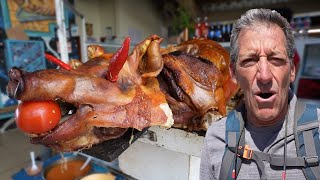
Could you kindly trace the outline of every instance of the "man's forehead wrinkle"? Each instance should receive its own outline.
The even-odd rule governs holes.
[[[239,54],[239,58],[248,57],[254,57],[258,56],[258,52],[257,51],[253,51],[253,49],[250,53],[250,49],[249,51],[244,52],[246,53]]]
[[[256,56],[263,52],[268,56],[281,55],[286,55],[286,49],[279,49],[279,44],[275,43],[272,42],[271,40],[269,44],[268,42],[270,41],[265,41],[259,42],[254,41],[250,42],[245,40],[247,33],[256,33],[260,34],[264,32],[262,31],[267,31],[266,35],[272,31],[270,28],[275,29],[279,26],[271,24],[267,27],[257,24],[257,26],[243,29],[240,33],[239,36],[240,41],[238,41],[240,49],[239,50],[239,58],[244,57],[249,57]],[[264,49],[262,51],[261,47],[262,48]],[[262,26],[261,27],[261,28],[258,27]],[[245,46],[242,45],[246,44],[245,45]],[[245,49],[242,48],[245,47]]]

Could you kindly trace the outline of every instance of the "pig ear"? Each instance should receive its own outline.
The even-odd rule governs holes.
[[[161,43],[163,39],[158,37],[159,36],[153,36],[153,40],[152,41],[148,47],[147,52],[145,56],[143,61],[140,63],[139,68],[142,73],[142,78],[145,78],[154,77],[158,76],[161,71],[162,71],[164,63],[163,60],[162,56],[160,52],[160,43]]]
[[[130,37],[127,37],[124,41],[122,45],[111,58],[109,64],[108,70],[106,76],[107,79],[112,82],[116,82],[118,77],[118,75],[123,66],[126,61],[127,57],[128,59],[128,54],[130,46]]]
[[[100,56],[104,54],[105,54],[104,48],[98,45],[89,45],[87,48],[88,60],[89,58],[89,60]]]

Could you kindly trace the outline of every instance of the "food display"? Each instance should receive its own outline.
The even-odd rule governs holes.
[[[100,46],[89,46],[88,51],[90,60],[74,69],[65,68],[41,70],[29,73],[13,67],[9,73],[10,80],[7,87],[8,94],[24,103],[31,101],[54,101],[59,104],[63,118],[54,128],[42,133],[28,132],[32,143],[42,144],[60,151],[72,151],[90,147],[104,141],[121,137],[130,127],[139,130],[152,126],[160,126],[168,128],[173,126],[193,131],[206,130],[207,126],[206,115],[210,113],[221,117],[226,115],[228,102],[239,92],[239,87],[231,79],[229,72],[229,56],[227,51],[217,43],[206,39],[195,39],[178,45],[165,48],[159,48],[163,39],[153,34],[144,40],[135,47],[128,57],[130,39],[127,38],[119,50],[111,56],[105,53]]]

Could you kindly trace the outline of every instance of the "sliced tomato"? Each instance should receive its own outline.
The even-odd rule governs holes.
[[[38,134],[46,132],[54,128],[59,122],[61,118],[61,112],[58,104],[53,101],[49,100],[51,101],[29,101],[20,103],[17,108],[15,112],[16,123],[18,128],[27,133],[36,134]]]

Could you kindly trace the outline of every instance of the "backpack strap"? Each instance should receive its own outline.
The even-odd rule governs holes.
[[[296,146],[297,156],[304,157],[306,162],[306,166],[302,168],[304,174],[306,178],[311,179],[320,179],[320,168],[319,163],[320,151],[319,128],[319,121],[317,115],[317,106],[308,104],[307,105],[300,101],[297,101],[295,114],[294,129],[294,133]]]
[[[320,179],[320,170],[319,161],[320,154],[319,125],[319,121],[317,115],[317,107],[314,105],[306,105],[298,100],[297,102],[294,117],[294,134],[297,153],[297,157],[288,157],[285,164],[290,167],[298,167],[302,168],[304,174],[307,179]],[[219,179],[234,179],[233,174],[233,170],[236,168],[235,174],[238,174],[243,160],[247,159],[250,160],[254,160],[257,164],[261,172],[261,179],[266,179],[266,175],[264,171],[264,166],[263,161],[267,161],[274,166],[283,166],[283,155],[270,154],[258,151],[251,150],[249,147],[244,146],[245,142],[244,133],[244,122],[241,113],[237,111],[233,111],[229,113],[226,122],[226,135],[225,133],[226,145],[225,152],[222,160]]]
[[[238,155],[236,156],[242,159],[242,160],[255,161],[257,165],[259,171],[260,177],[261,180],[266,180],[267,178],[267,176],[265,172],[265,166],[263,162],[269,160],[265,158],[266,156],[268,154],[257,151],[252,150],[249,146],[250,145],[246,145],[244,146],[238,146],[237,152],[236,153],[236,148],[232,148],[228,147],[229,150],[234,153]],[[238,169],[237,173],[239,171]]]
[[[249,146],[245,145],[244,121],[241,112],[233,110],[235,111],[230,112],[228,116],[226,122],[226,132],[225,136],[226,142],[225,153],[224,153],[221,165],[219,179],[225,180],[226,179],[236,179],[238,173],[239,173],[241,166],[243,160],[252,160],[256,162],[258,167],[261,179],[263,180],[267,179],[265,171],[265,167],[262,158],[255,153],[255,151],[251,150]]]
[[[244,122],[242,118],[241,113],[234,110],[235,111],[231,111],[227,117],[226,124],[226,131],[225,135],[226,145],[224,154],[222,160],[220,171],[219,179],[225,180],[226,179],[234,179],[234,178],[239,171],[242,163],[242,159],[237,156],[230,148],[234,149],[239,146],[243,146],[244,144],[244,140],[245,140],[243,131],[244,129]],[[240,116],[241,120],[239,120],[238,116],[239,118]]]

